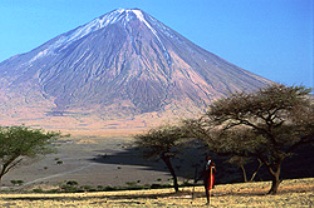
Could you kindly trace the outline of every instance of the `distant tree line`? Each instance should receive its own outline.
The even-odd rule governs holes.
[[[243,92],[235,93],[226,98],[219,99],[211,104],[205,114],[196,119],[185,120],[179,125],[166,125],[151,129],[145,134],[136,135],[136,146],[144,149],[144,157],[151,157],[159,156],[166,165],[173,178],[173,185],[176,192],[179,190],[176,173],[172,165],[171,160],[182,150],[181,146],[192,140],[203,141],[207,146],[209,151],[216,154],[229,157],[229,162],[235,164],[241,168],[244,180],[248,181],[247,175],[244,165],[253,160],[259,163],[249,180],[253,180],[260,168],[264,165],[271,178],[272,183],[268,194],[276,194],[281,181],[281,169],[283,162],[291,158],[298,147],[302,145],[314,144],[314,108],[313,101],[310,94],[311,90],[302,86],[286,86],[278,84],[274,84],[258,91],[251,93],[245,93]]]

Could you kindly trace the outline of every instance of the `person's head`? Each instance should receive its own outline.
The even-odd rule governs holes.
[[[211,156],[210,155],[206,155],[206,161],[211,160]]]

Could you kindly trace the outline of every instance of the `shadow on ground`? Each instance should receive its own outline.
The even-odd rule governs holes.
[[[107,150],[98,150],[99,154],[94,158],[91,161],[102,164],[112,164],[124,166],[124,165],[133,166],[138,166],[139,169],[146,170],[160,171],[161,172],[170,173],[160,158],[153,158],[147,159],[143,158],[143,151],[135,147],[130,146],[119,152],[111,153]],[[208,154],[206,147],[202,144],[193,142],[187,144],[180,149],[180,153],[175,156],[172,160],[177,176],[190,183],[193,183],[194,179],[200,175],[204,165],[205,154]],[[282,179],[303,178],[314,177],[314,156],[313,154],[314,146],[310,145],[299,148],[293,157],[284,161],[282,168]],[[216,180],[216,184],[222,184],[239,182],[243,182],[243,178],[241,170],[237,167],[226,162],[227,157],[218,156],[214,154],[211,154],[216,164],[217,169]],[[269,175],[265,167],[262,167],[255,179],[257,181],[265,181],[270,179]],[[248,175],[252,174],[254,169],[259,164],[252,162],[246,166]]]
[[[157,157],[153,158],[143,158],[143,151],[138,148],[131,146],[124,149],[124,151],[117,152],[111,153],[110,150],[98,150],[98,155],[94,157],[91,161],[102,164],[114,164],[122,167],[123,166],[138,166],[139,169],[144,170],[161,171],[159,172],[169,173],[170,178],[170,174],[166,166],[161,159]],[[187,182],[191,184],[194,183],[194,178],[199,178],[205,165],[205,157],[208,152],[205,146],[197,142],[190,142],[183,146],[180,150],[178,154],[172,159],[172,163],[178,177]],[[213,158],[216,163],[217,171],[217,184],[222,183],[227,183],[232,182],[239,179],[239,174],[234,174],[234,172],[239,172],[232,166],[225,163],[225,157],[219,157],[215,154],[211,154]]]

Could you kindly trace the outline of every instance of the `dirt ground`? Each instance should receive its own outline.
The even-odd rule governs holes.
[[[61,139],[57,142],[57,152],[37,159],[27,161],[13,170],[3,177],[0,188],[3,190],[13,187],[12,180],[23,180],[23,185],[14,187],[18,189],[30,189],[37,186],[55,186],[63,183],[67,181],[75,181],[81,186],[85,185],[94,186],[124,186],[128,183],[136,182],[138,185],[158,183],[169,183],[171,177],[161,162],[154,161],[150,161],[143,159],[141,153],[133,149],[130,151],[130,144],[132,144],[132,138],[122,137],[109,137],[103,138],[95,136],[78,136]]]

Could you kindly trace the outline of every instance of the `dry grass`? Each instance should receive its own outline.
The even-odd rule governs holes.
[[[29,208],[43,207],[47,208],[66,207],[78,207],[82,208],[89,207],[204,207],[206,202],[204,196],[202,187],[199,186],[195,188],[194,200],[192,197],[192,188],[183,188],[180,193],[174,194],[172,189],[160,189],[152,190],[130,191],[102,192],[92,193],[60,194],[0,194],[0,207]],[[250,183],[246,184],[218,185],[212,192],[212,200],[211,207],[272,207],[293,207],[297,208],[304,207],[314,207],[314,178],[309,179],[293,180],[287,180],[283,182],[277,195],[265,195],[270,186],[269,182]]]

